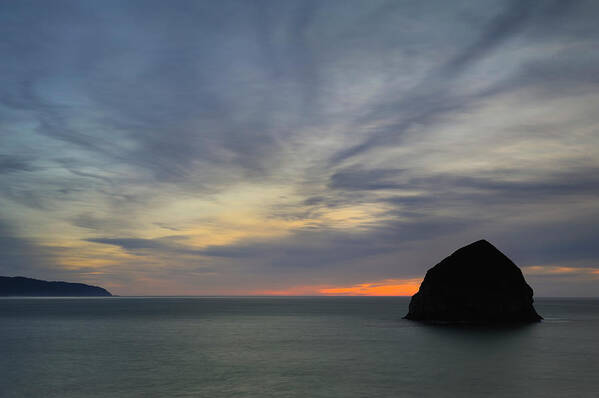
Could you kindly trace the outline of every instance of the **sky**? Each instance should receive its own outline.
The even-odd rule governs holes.
[[[487,239],[519,265],[536,296],[598,296],[599,277],[599,1],[518,0],[514,1],[225,1],[20,1],[0,1],[0,274],[98,284],[119,295],[249,295],[253,294],[342,295],[412,295],[428,269],[458,248],[480,239]]]

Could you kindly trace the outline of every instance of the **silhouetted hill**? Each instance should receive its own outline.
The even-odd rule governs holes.
[[[430,321],[485,322],[534,322],[542,319],[536,312],[533,306],[533,290],[526,282],[520,269],[506,256],[486,240],[480,240],[459,249],[436,265],[428,270],[418,292],[412,297],[406,319]]]
[[[72,283],[57,281],[47,281],[39,280],[23,277],[0,277],[0,296],[35,296],[39,297],[48,296],[79,296],[83,297],[96,296],[112,296],[111,293],[101,287],[88,285],[80,283]]]

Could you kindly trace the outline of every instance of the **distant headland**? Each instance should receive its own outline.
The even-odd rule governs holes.
[[[486,240],[480,240],[459,249],[436,265],[428,270],[418,292],[412,297],[406,319],[425,321],[492,323],[519,322],[538,322],[543,318],[538,315],[533,306],[533,290],[526,282],[520,269],[506,256]]]
[[[0,276],[0,296],[6,297],[9,296],[49,297],[95,297],[112,296],[112,294],[104,288],[80,283],[71,283],[59,281],[46,281],[23,277],[4,277]]]

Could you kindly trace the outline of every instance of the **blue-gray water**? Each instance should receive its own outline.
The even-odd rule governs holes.
[[[404,397],[599,397],[599,299],[537,299],[536,309],[547,319],[541,323],[522,327],[500,329],[430,326],[400,319],[407,311],[408,298],[111,298],[77,299],[0,299],[0,397]]]

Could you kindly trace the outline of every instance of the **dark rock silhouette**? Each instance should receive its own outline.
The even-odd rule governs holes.
[[[74,297],[79,296],[83,297],[96,296],[112,296],[111,293],[101,287],[88,285],[80,283],[72,283],[52,281],[52,282],[22,277],[0,277],[0,296],[33,296],[40,297],[45,296]]]
[[[533,308],[533,290],[526,282],[520,269],[506,256],[486,240],[480,240],[459,249],[432,268],[428,270],[418,292],[412,297],[406,319],[425,321],[466,322],[536,322],[542,319]]]

